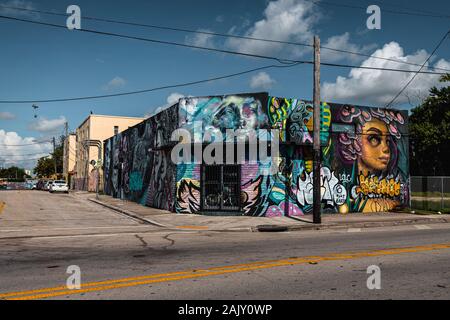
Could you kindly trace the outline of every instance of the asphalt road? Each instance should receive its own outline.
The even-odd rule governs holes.
[[[271,233],[184,231],[170,231],[143,225],[87,201],[66,195],[53,195],[43,192],[0,192],[0,202],[6,202],[0,214],[0,299],[20,298],[29,299],[290,299],[450,299],[450,225],[444,224],[375,228]],[[82,286],[80,290],[68,290],[65,286],[69,275],[65,272],[70,265],[80,266]],[[381,289],[368,290],[366,283],[368,278],[367,267],[377,265],[381,271]]]

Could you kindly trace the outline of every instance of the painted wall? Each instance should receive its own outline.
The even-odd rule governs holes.
[[[201,209],[201,185],[200,164],[188,163],[175,166],[170,159],[171,146],[170,135],[178,127],[190,130],[194,135],[201,135],[205,130],[212,129],[223,131],[227,129],[260,129],[275,128],[280,130],[280,157],[275,160],[279,170],[274,175],[265,175],[263,163],[247,161],[241,165],[241,195],[242,213],[254,216],[280,216],[284,215],[299,216],[312,213],[312,104],[307,101],[274,97],[260,93],[254,94],[183,98],[175,105],[112,138],[105,141],[105,190],[107,194],[138,202],[153,207],[184,213],[198,213]],[[322,181],[322,208],[324,212],[336,213],[384,211],[409,204],[409,184],[407,122],[407,113],[392,110],[326,103],[322,103],[321,109]],[[195,122],[200,123],[200,131],[193,130]]]
[[[269,119],[266,110],[268,98],[267,94],[262,93],[260,94],[251,94],[205,97],[195,97],[183,98],[179,100],[179,107],[180,119],[179,126],[190,131],[192,136],[196,139],[201,139],[201,135],[207,130],[220,130],[223,134],[226,129],[242,130],[244,133],[248,130],[263,128],[270,128]],[[200,190],[200,164],[189,163],[177,165],[176,186],[176,197],[175,208],[178,213],[195,213],[199,211],[201,207]],[[201,122],[201,130],[195,130],[194,125],[197,122]]]
[[[86,140],[97,140],[102,141],[114,135],[114,127],[117,126],[119,133],[141,122],[146,118],[127,117],[100,115],[90,114],[85,120],[76,130],[76,142],[74,147],[74,151],[76,154],[75,166],[76,172],[74,185],[76,189],[92,191],[92,184],[96,184],[96,181],[92,181],[92,173],[93,167],[90,163],[91,160],[103,160],[98,148],[94,146],[84,147],[82,143]]]
[[[112,196],[129,200],[161,209],[173,210],[175,191],[175,166],[170,160],[169,142],[172,131],[176,129],[178,121],[178,106],[175,105],[167,109],[131,128],[105,141],[104,146],[105,159],[104,166],[105,193]]]
[[[321,107],[322,183],[322,207],[324,212],[336,213],[388,211],[398,206],[407,206],[409,202],[409,184],[407,122],[407,113],[375,108],[322,103]],[[280,140],[287,143],[280,146],[281,156],[277,164],[280,170],[275,175],[263,175],[263,166],[259,163],[245,163],[241,165],[241,200],[243,213],[247,215],[260,216],[304,215],[312,212],[312,104],[306,101],[258,95],[249,97],[235,96],[196,98],[180,101],[180,117],[182,126],[189,128],[194,120],[202,120],[202,129],[219,128],[249,129],[260,128],[276,128],[280,130]],[[200,208],[200,165],[188,164],[178,167],[177,178],[177,193],[175,209],[179,212],[198,212]]]

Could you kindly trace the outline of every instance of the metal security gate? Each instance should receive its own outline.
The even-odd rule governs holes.
[[[202,210],[209,211],[240,211],[240,165],[202,165],[202,190],[201,194],[202,202]]]

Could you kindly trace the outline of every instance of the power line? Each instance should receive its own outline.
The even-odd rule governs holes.
[[[1,159],[0,157],[0,161],[2,161],[6,163],[20,162],[24,161],[28,161],[39,160],[39,159],[48,157],[50,156],[46,156],[37,158],[23,159],[16,159],[18,160],[12,159]]]
[[[406,7],[402,5],[397,5],[390,3],[383,3],[383,1],[379,0],[378,1],[383,4],[383,6],[393,7],[405,9],[409,10],[409,12],[420,13],[428,13],[437,15],[441,15],[441,14],[435,11],[432,11],[420,9],[416,8]],[[450,16],[446,16],[446,17],[450,17]],[[392,0],[387,0],[390,1]]]
[[[223,79],[237,76],[261,70],[271,68],[286,68],[295,66],[300,64],[301,62],[296,63],[280,65],[270,65],[252,69],[232,74],[201,80],[184,83],[179,84],[169,85],[134,91],[103,95],[89,96],[82,97],[64,98],[53,99],[37,100],[8,100],[10,101],[1,100],[0,103],[7,103],[14,104],[29,103],[34,102],[39,103],[48,102],[46,103],[55,102],[61,102],[81,100],[96,99],[130,95],[139,94],[155,91],[166,89],[186,86],[219,80]]]
[[[40,152],[36,153],[26,154],[22,154],[14,155],[16,154],[4,155],[3,154],[0,156],[4,157],[9,156],[17,157],[16,156],[18,157],[23,156],[40,155],[42,154],[46,154],[49,152]]]
[[[298,63],[279,65],[270,65],[252,69],[236,73],[212,78],[177,84],[169,85],[147,89],[118,93],[114,94],[100,95],[77,97],[65,98],[45,99],[39,100],[40,99],[28,100],[0,100],[0,104],[18,104],[39,103],[43,103],[62,102],[84,100],[97,99],[131,95],[139,94],[161,90],[172,88],[183,87],[198,84],[215,81],[232,77],[234,77],[253,72],[270,68],[284,68],[293,67],[302,63],[308,63],[306,62],[298,62]],[[364,67],[364,69],[368,69],[388,71],[405,72],[413,72],[413,71],[394,69],[384,68],[368,67]],[[333,64],[328,64],[331,66],[336,66],[340,67],[343,65]],[[431,74],[442,74],[440,73],[435,73],[431,72]],[[430,73],[421,71],[420,73]]]
[[[17,145],[1,144],[0,145],[1,146],[14,147],[18,147],[34,145],[48,143],[52,142],[50,141],[39,141],[41,142],[36,142],[28,144]]]
[[[190,48],[223,53],[263,59],[274,60],[280,63],[302,63],[313,64],[312,61],[288,59],[256,54],[247,53],[228,50],[215,48],[192,45],[169,41],[133,36],[109,32],[107,32],[89,29],[74,29],[76,31],[123,38],[142,41],[176,46]],[[354,68],[378,70],[382,70],[402,72],[406,72],[411,73],[416,71],[400,69],[359,66],[344,64],[328,63],[322,62],[321,65],[348,68]],[[66,26],[49,23],[35,21],[12,17],[0,15],[0,19],[5,19],[52,27],[63,29],[67,30]],[[442,75],[443,73],[428,71],[420,71],[420,73],[434,74],[438,74]]]
[[[383,8],[383,12],[395,14],[397,14],[415,16],[421,16],[439,18],[444,18],[449,19],[450,15],[435,14],[417,13],[419,12],[404,11],[388,9]],[[320,6],[324,5],[341,7],[366,10],[368,8],[366,7],[341,3],[336,3],[324,1],[305,0],[314,4],[315,5]]]
[[[228,75],[201,80],[178,84],[170,85],[135,91],[126,92],[114,94],[90,96],[66,98],[46,99],[22,100],[23,99],[13,100],[1,100],[0,103],[8,103],[12,104],[29,103],[60,102],[81,100],[107,98],[112,97],[130,95],[166,89],[186,86],[214,81],[237,76],[269,68],[275,68],[290,67],[302,63],[312,64],[311,61],[292,60],[279,58],[268,56],[256,55],[219,49],[189,45],[177,43],[130,36],[85,29],[79,30],[80,31],[112,36],[167,44],[171,44],[180,46],[219,52],[246,56],[274,60],[284,65],[273,65],[256,68]],[[322,63],[322,65],[335,67],[354,68],[410,73],[415,72],[427,74],[433,74],[442,75],[443,73],[428,71],[415,71],[399,69],[359,66],[331,63]],[[10,17],[2,16],[0,14],[0,18],[36,24],[66,29],[66,27],[64,26]]]
[[[206,47],[199,46],[169,41],[147,38],[140,37],[127,35],[84,28],[85,29],[75,29],[71,31],[75,31],[95,34],[116,37],[142,41],[163,44],[196,49],[211,51],[236,55],[258,58],[278,61],[281,63],[286,62],[291,63],[302,62],[302,61],[279,58],[269,56],[239,52],[229,50]],[[23,22],[40,25],[63,29],[67,30],[66,26],[45,22],[41,22],[13,17],[6,16],[0,15],[0,19],[5,19]]]
[[[412,73],[417,72],[422,74],[426,74],[443,75],[447,73],[434,72],[430,71],[422,71],[418,72],[418,71],[399,69],[389,68],[374,67],[360,66],[345,64],[327,63],[321,62],[321,65],[336,67],[347,68],[364,69],[373,70],[390,71],[397,72]],[[313,63],[311,62],[306,62],[309,63]]]
[[[425,65],[433,55],[438,49],[445,40],[450,33],[450,30],[448,30],[428,57],[424,62],[421,67],[418,71],[420,71]],[[403,92],[412,82],[418,74],[417,72],[416,72],[400,91],[397,94],[385,107],[385,108],[389,108],[392,104]]]
[[[300,46],[313,47],[313,44],[278,40],[243,36],[206,31],[188,29],[149,24],[138,23],[102,18],[83,16],[83,19],[117,24],[127,25],[171,31],[209,35],[232,38],[266,42]],[[326,46],[321,46],[321,49],[324,49],[338,52],[345,53],[389,61],[409,65],[420,66],[420,64],[413,63],[391,58],[380,57],[353,51],[346,50],[328,47]],[[7,6],[0,5],[0,8],[4,8],[22,11],[46,14],[67,17],[67,14],[54,12],[31,9]],[[437,70],[450,71],[449,69],[432,67],[428,67]]]
[[[396,59],[380,57],[371,55],[372,54],[367,54],[340,49],[332,48],[321,46],[321,49],[326,49],[338,52],[347,53],[366,57],[376,59],[394,62],[396,63],[400,63],[408,65],[417,66],[422,66],[419,64],[413,63],[405,61],[401,61]],[[439,70],[450,72],[450,69],[448,69],[437,67],[433,67],[429,66],[428,68],[430,69]]]

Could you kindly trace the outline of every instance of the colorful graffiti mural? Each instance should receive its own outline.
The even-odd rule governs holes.
[[[348,201],[338,212],[371,212],[392,210],[397,206],[408,205],[409,201],[408,139],[406,134],[407,126],[407,113],[391,110],[376,108],[366,108],[354,106],[337,106],[333,113],[332,123],[339,123],[350,124],[354,129],[350,132],[341,132],[333,133],[334,137],[333,144],[324,157],[328,164],[339,169],[344,180],[349,194]]]
[[[195,140],[200,141],[204,132],[208,131],[213,132],[218,129],[222,134],[225,140],[227,129],[239,130],[245,136],[246,130],[263,129],[269,129],[268,118],[263,109],[267,100],[267,95],[231,95],[229,96],[203,97],[199,98],[193,97],[179,99],[179,127],[191,131]],[[193,126],[197,123],[201,123],[202,127],[198,130]]]
[[[176,195],[176,211],[180,213],[195,213],[200,211],[200,166],[199,164],[189,163],[191,164],[182,164],[177,166],[177,179],[176,186],[177,190]]]
[[[161,209],[173,210],[175,190],[175,165],[171,163],[169,152],[171,132],[176,129],[178,121],[178,106],[174,105],[139,124],[105,141],[104,146],[104,175],[105,193],[117,197],[137,202]]]
[[[323,160],[321,171],[321,198],[323,211],[333,213],[389,211],[398,206],[409,204],[409,191],[406,126],[406,113],[397,111],[355,106],[321,103],[321,140]],[[266,107],[258,105],[253,114],[252,128],[269,126],[280,130],[280,140],[289,143],[282,147],[278,173],[271,175],[264,174],[260,163],[241,163],[241,209],[244,214],[258,216],[304,215],[312,212],[312,154],[311,150],[312,138],[312,104],[303,100],[268,97]],[[222,110],[233,101],[233,110],[228,113],[239,119],[246,101],[256,102],[247,98],[216,98],[192,99],[182,105],[187,115],[184,125],[188,125],[197,115],[203,123],[203,129],[213,126],[221,128],[238,127],[239,120],[222,122],[229,125],[218,125],[215,116],[200,116],[206,108],[205,114],[214,114]],[[199,212],[201,208],[201,177],[197,168],[195,177],[188,174],[177,175],[177,203],[176,207],[178,212]],[[255,116],[262,111],[265,116]],[[333,124],[338,124],[335,132]]]
[[[194,139],[200,140],[206,130],[219,130],[225,139],[227,129],[239,129],[245,134],[246,130],[280,129],[280,155],[271,163],[248,160],[240,164],[240,214],[256,216],[299,216],[312,213],[312,198],[313,180],[312,165],[313,105],[307,101],[274,97],[263,93],[222,96],[181,98],[178,103],[139,124],[105,141],[104,176],[106,193],[154,207],[184,213],[201,213],[203,208],[202,201],[202,165],[193,163],[173,164],[169,155],[173,144],[170,140],[171,133],[178,128],[193,130]],[[367,212],[386,211],[409,204],[409,189],[407,119],[407,112],[323,102],[321,106],[321,120],[320,137],[322,148],[321,187],[322,212],[334,213]],[[274,174],[267,174],[267,167],[274,164],[280,169]],[[200,123],[200,131],[193,126]]]

